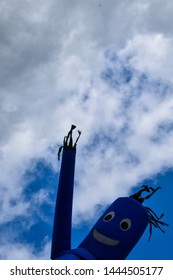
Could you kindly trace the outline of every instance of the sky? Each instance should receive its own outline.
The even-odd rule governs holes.
[[[151,207],[158,215],[165,213],[164,219],[169,225],[165,230],[165,234],[154,228],[150,243],[148,240],[149,230],[148,228],[127,259],[173,259],[172,227],[173,223],[172,211],[173,153],[173,31],[173,2],[168,0],[91,0],[86,1],[78,0],[0,0],[0,171],[0,259],[49,259],[56,192],[58,183],[60,164],[57,160],[57,152],[72,123],[82,131],[77,150],[73,212],[73,227],[72,246],[76,247],[85,236],[105,208],[120,196],[129,196],[140,186],[147,184],[153,187],[162,187],[153,197],[145,201],[145,205]]]

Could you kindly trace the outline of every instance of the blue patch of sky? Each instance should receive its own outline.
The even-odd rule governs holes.
[[[30,222],[30,219],[25,218],[27,217],[22,217],[20,216],[9,222],[2,225],[1,224],[0,231],[1,239],[2,243],[5,236],[9,242],[18,243],[22,243],[22,244],[30,246],[35,249],[34,251],[38,253],[38,252],[42,250],[45,240],[49,235],[50,237],[51,228],[48,224],[43,222],[44,221],[39,220],[34,224],[30,227],[28,226]]]
[[[132,80],[134,73],[132,69],[128,66],[123,64],[117,56],[117,61],[114,60],[115,66],[118,64],[118,70],[117,67],[110,67],[114,65],[113,64],[108,66],[105,70],[102,71],[101,75],[101,79],[102,79],[108,83],[112,88],[116,88],[117,89],[124,84],[128,84]]]
[[[55,201],[57,189],[58,178],[58,174],[54,172],[50,165],[46,164],[44,160],[40,159],[40,160],[36,162],[34,160],[33,165],[34,166],[33,170],[27,170],[24,176],[24,178],[28,183],[23,193],[23,196],[26,202],[33,201],[33,207],[31,210],[30,217],[25,216],[26,222],[28,218],[29,219],[33,220],[31,227],[23,226],[23,218],[21,217],[16,220],[17,226],[21,228],[20,235],[20,239],[24,241],[24,239],[27,244],[31,243],[39,250],[43,244],[45,237],[51,239],[52,230],[54,213]],[[40,190],[45,190],[48,196],[44,202],[40,203],[34,202],[34,196],[38,194]],[[15,221],[13,221],[13,225],[15,225]]]
[[[104,143],[104,146],[106,146],[108,142],[109,144],[111,141],[111,144],[114,140],[110,135],[105,133],[104,131],[100,131],[100,132],[95,133],[92,138],[91,140],[93,141],[90,143],[93,148],[94,146],[94,148],[98,146],[99,146]]]
[[[149,225],[141,239],[132,251],[128,257],[128,259],[145,259],[145,260],[149,259],[154,260],[152,259],[164,260],[168,259],[173,260],[173,244],[172,240],[173,232],[173,213],[172,208],[173,186],[172,188],[173,182],[173,169],[167,169],[158,174],[152,178],[148,178],[141,182],[140,186],[147,185],[155,188],[161,185],[161,189],[156,192],[152,197],[144,201],[142,205],[150,207],[159,217],[163,212],[164,214],[162,221],[168,224],[170,226],[162,226],[162,228],[166,233],[162,233],[158,228],[153,227],[152,234],[150,242],[148,242],[149,232]],[[134,193],[140,189],[137,186],[130,192]],[[147,193],[142,196],[145,197]]]
[[[80,226],[72,228],[72,240],[71,245],[72,243],[72,249],[77,248],[84,239],[88,234],[91,228],[91,224],[89,227],[89,225],[81,224]]]
[[[163,122],[158,125],[157,130],[151,138],[151,141],[158,144],[160,143],[161,145],[162,141],[164,141],[166,136],[170,134],[173,134],[173,121],[169,121],[171,122]]]
[[[50,165],[47,164],[45,160],[41,159],[40,159],[37,161],[33,160],[33,165],[32,162],[31,162],[30,166],[34,166],[26,171],[23,177],[24,181],[29,182],[28,186],[26,186],[24,191],[23,194],[26,200],[29,200],[33,194],[34,194],[41,190],[41,189],[48,190],[51,197],[54,191],[53,187],[57,182],[57,175],[53,170]]]
[[[150,85],[150,87],[153,91],[153,95],[154,93],[158,99],[159,98],[162,99],[162,98],[166,99],[164,98],[169,98],[173,93],[173,84],[168,81],[159,79],[148,79],[148,85]]]
[[[23,230],[20,234],[20,242],[21,240],[25,243],[30,244],[34,247],[37,252],[41,251],[43,247],[43,245],[47,240],[51,240],[52,231],[52,227],[51,224],[53,223],[50,224],[43,222],[41,219],[36,222],[38,223],[33,224],[29,230]]]
[[[127,93],[131,93],[125,95],[124,101],[127,106],[131,104],[130,100],[133,100],[133,97],[139,97],[144,90],[151,90],[157,97],[164,98],[168,96],[173,94],[173,84],[166,80],[154,79],[149,76],[147,72],[141,72],[137,70],[131,65],[131,61],[132,55],[122,59],[115,53],[108,49],[105,53],[105,69],[101,72],[100,78],[112,88],[120,90],[122,86],[128,85],[130,87],[126,87]],[[135,77],[135,83],[131,83]]]

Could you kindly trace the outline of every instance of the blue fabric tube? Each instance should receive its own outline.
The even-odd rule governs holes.
[[[55,259],[58,254],[63,251],[71,249],[71,229],[72,215],[73,193],[74,177],[75,165],[76,149],[63,149],[62,159],[61,166],[57,196],[55,210],[54,222],[52,240],[51,259]]]

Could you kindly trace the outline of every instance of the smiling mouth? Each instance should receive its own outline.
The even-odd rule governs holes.
[[[115,240],[108,237],[100,233],[95,229],[94,229],[93,233],[93,237],[98,241],[106,245],[113,246],[118,245],[120,241],[119,240]]]

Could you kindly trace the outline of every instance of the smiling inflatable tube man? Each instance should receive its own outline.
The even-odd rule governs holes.
[[[74,144],[72,134],[76,126],[72,125],[68,135],[64,139],[63,146],[59,148],[58,158],[60,158],[61,149],[63,150],[60,174],[55,210],[54,222],[52,240],[51,259],[62,260],[122,260],[126,258],[143,234],[148,224],[150,227],[150,239],[152,231],[152,226],[158,228],[163,232],[161,225],[168,225],[160,220],[163,216],[163,214],[159,217],[148,207],[144,207],[142,204],[144,200],[150,198],[160,187],[154,189],[144,185],[141,190],[129,197],[121,197],[115,200],[108,208],[96,223],[86,237],[76,249],[71,249],[72,208],[75,165],[76,149],[77,143],[81,133],[82,132],[78,131],[78,136]],[[142,192],[148,192],[149,194],[145,198],[141,197]]]

